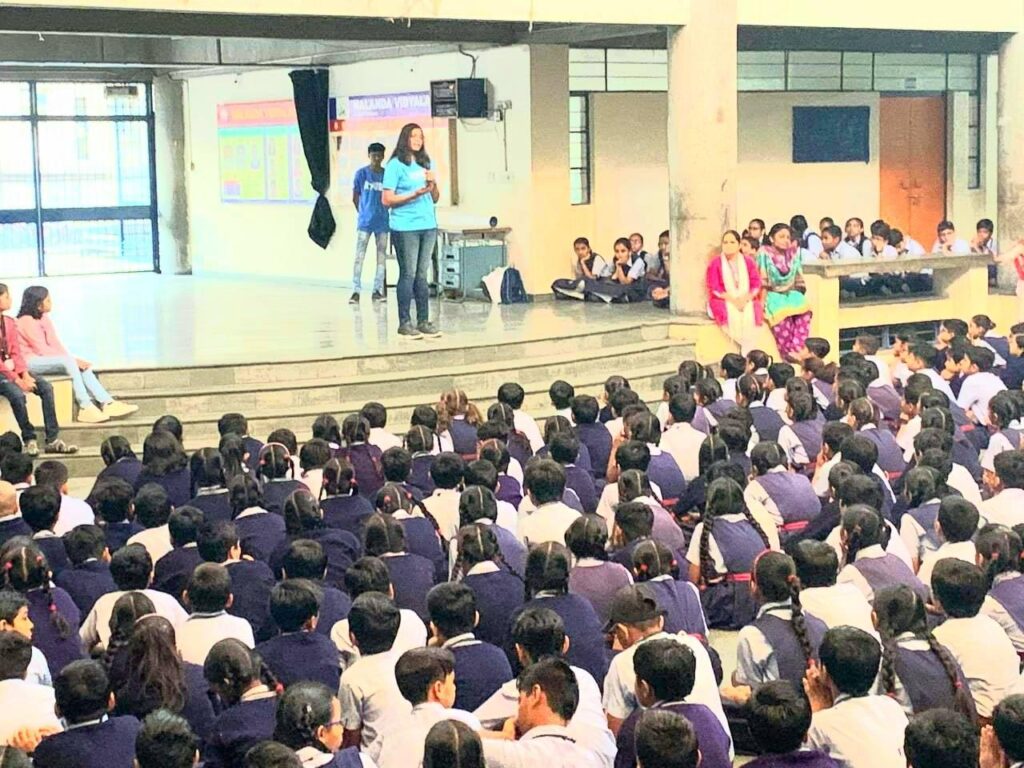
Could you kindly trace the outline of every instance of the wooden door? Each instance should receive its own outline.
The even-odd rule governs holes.
[[[935,239],[936,226],[946,215],[946,156],[945,97],[940,96],[885,96],[880,99],[880,217],[891,225],[908,233],[929,250]]]

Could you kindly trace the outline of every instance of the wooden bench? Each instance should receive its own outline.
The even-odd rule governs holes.
[[[46,376],[45,378],[53,386],[55,408],[58,422],[62,427],[72,424],[74,413],[74,399],[71,378],[67,376]],[[26,394],[27,406],[30,419],[39,433],[39,438],[42,442],[44,423],[41,400],[36,394]],[[6,398],[0,397],[0,432],[11,431],[21,434],[9,402]]]

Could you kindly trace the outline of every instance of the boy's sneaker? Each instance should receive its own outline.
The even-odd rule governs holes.
[[[418,327],[419,332],[425,337],[430,338],[437,338],[442,336],[442,332],[432,323],[426,322],[420,324]]]
[[[401,324],[398,330],[398,334],[401,336],[405,336],[412,339],[421,339],[423,336],[422,332],[410,323]]]
[[[35,457],[39,455],[40,450],[38,444],[37,440],[31,440],[26,442],[24,446],[24,450],[25,454],[31,457]]]
[[[110,416],[104,413],[94,404],[89,405],[81,408],[80,407],[76,421],[80,423],[93,424],[102,423],[108,421]]]
[[[349,304],[360,304],[360,295],[358,292],[354,292],[351,296],[349,300]]]
[[[78,452],[78,447],[74,445],[69,445],[59,438],[45,445],[45,452],[53,454],[74,454]]]
[[[118,401],[112,401],[102,406],[102,412],[106,415],[112,418],[126,416],[134,413],[139,410],[139,406]]]
[[[372,300],[375,302],[382,302],[386,300],[385,295],[379,291],[374,291],[372,295]]]

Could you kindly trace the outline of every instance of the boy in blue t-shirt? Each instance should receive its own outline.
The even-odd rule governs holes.
[[[369,165],[359,169],[354,176],[352,200],[358,214],[356,247],[353,276],[353,293],[350,299],[350,304],[357,304],[360,299],[362,269],[367,247],[371,234],[375,237],[377,257],[373,296],[373,301],[384,301],[385,262],[387,257],[389,237],[389,223],[388,212],[381,202],[383,174],[384,144],[374,142],[368,146]]]

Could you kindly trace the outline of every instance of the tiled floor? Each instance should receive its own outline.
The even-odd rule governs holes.
[[[253,278],[132,275],[51,278],[10,281],[16,315],[23,287],[37,282],[49,287],[53,300],[53,319],[67,347],[76,355],[90,360],[101,369],[203,365],[227,363],[298,360],[400,352],[415,343],[397,336],[397,308],[393,288],[386,303],[374,304],[367,293],[359,306],[348,305],[350,290],[342,287]],[[633,306],[544,301],[526,305],[503,306],[480,302],[434,302],[430,312],[446,335],[428,343],[440,346],[466,346],[555,336],[565,327],[611,330],[626,322],[669,322],[669,313],[646,304]]]

